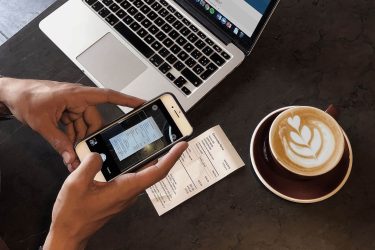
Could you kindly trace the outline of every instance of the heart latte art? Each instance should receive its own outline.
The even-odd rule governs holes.
[[[295,173],[305,175],[316,175],[324,173],[335,167],[341,158],[343,153],[344,147],[343,135],[339,126],[333,118],[321,110],[309,107],[297,107],[285,111],[276,118],[271,128],[269,140],[272,153],[274,157],[281,165]]]

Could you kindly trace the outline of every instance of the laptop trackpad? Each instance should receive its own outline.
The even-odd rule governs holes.
[[[94,76],[104,87],[113,89],[119,91],[121,90],[129,84],[147,69],[147,66],[141,61],[138,58],[110,33],[108,33],[96,42],[79,56],[76,59],[82,64],[88,72]]]

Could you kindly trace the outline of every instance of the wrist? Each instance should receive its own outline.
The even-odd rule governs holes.
[[[12,78],[3,77],[5,76],[0,75],[0,103],[4,105],[5,106],[7,106],[7,91],[10,85],[9,80]]]
[[[51,226],[50,230],[45,241],[45,243],[43,247],[43,250],[51,250],[49,249],[58,250],[68,249],[75,250],[82,250],[86,247],[87,240],[80,240],[78,239],[70,233],[59,230]]]

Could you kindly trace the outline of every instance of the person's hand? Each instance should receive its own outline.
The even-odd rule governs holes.
[[[91,87],[84,87],[77,84],[61,83],[49,81],[30,80],[26,80],[7,78],[2,78],[0,85],[0,101],[6,105],[18,120],[27,124],[34,130],[43,136],[62,157],[69,170],[72,171],[79,165],[79,161],[73,148],[74,143],[80,140],[102,127],[102,120],[100,114],[94,106],[101,103],[110,103],[133,108],[143,104],[143,100],[108,89],[102,89]],[[65,125],[65,133],[58,128],[59,122]]]
[[[79,167],[67,178],[60,191],[55,202],[52,214],[52,223],[43,249],[84,249],[88,238],[106,223],[113,216],[126,208],[134,201],[138,194],[165,177],[187,147],[187,142],[180,142],[173,147],[159,162],[144,169],[136,173],[123,174],[112,181],[107,183],[97,182],[93,180],[97,172],[101,169],[102,163],[101,157],[97,154],[93,153],[86,157]]]

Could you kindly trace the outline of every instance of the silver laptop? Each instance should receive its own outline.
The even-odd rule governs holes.
[[[164,92],[171,92],[177,97],[186,111],[195,104],[240,64],[251,51],[279,0],[113,0],[69,0],[41,22],[39,28],[98,86],[116,90],[148,100]]]

